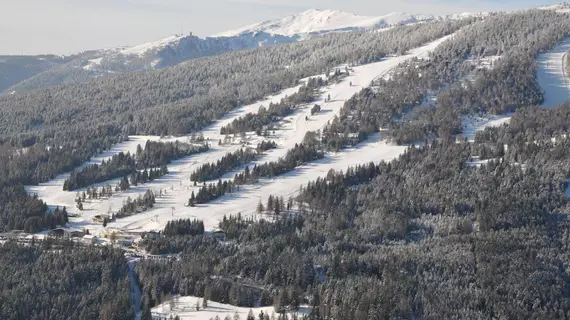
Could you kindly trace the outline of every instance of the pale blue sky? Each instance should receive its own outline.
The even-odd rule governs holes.
[[[447,14],[464,12],[501,11],[520,9],[556,3],[552,1],[507,0],[501,1],[477,0],[439,0],[435,1],[417,0],[0,0],[0,54],[31,54],[46,53],[67,54],[86,50],[139,44],[169,36],[176,33],[191,31],[200,36],[207,36],[226,30],[261,21],[280,17],[314,8],[343,10],[357,14],[375,16],[397,11],[416,13]]]

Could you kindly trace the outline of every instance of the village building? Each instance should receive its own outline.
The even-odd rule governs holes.
[[[67,239],[68,240],[74,238],[82,238],[85,234],[85,232],[79,229],[67,228],[57,228],[47,232],[48,237],[53,238]]]

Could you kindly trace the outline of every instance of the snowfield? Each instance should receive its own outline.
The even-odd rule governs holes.
[[[109,223],[107,228],[120,228],[136,231],[162,230],[167,222],[173,219],[196,218],[204,221],[207,230],[215,229],[223,216],[240,213],[244,216],[252,216],[259,200],[265,201],[270,194],[286,197],[292,196],[307,182],[326,175],[330,169],[343,170],[350,166],[367,163],[373,160],[377,161],[394,159],[404,151],[406,147],[388,145],[377,135],[353,148],[334,154],[330,154],[318,161],[304,165],[289,173],[272,179],[262,179],[259,184],[251,186],[242,186],[239,191],[222,197],[211,203],[192,208],[184,206],[193,190],[198,190],[189,179],[191,173],[204,163],[216,161],[228,153],[243,147],[238,139],[226,144],[218,145],[219,139],[224,140],[225,136],[220,135],[220,128],[237,118],[251,112],[256,112],[261,104],[265,106],[297,91],[299,87],[291,88],[257,103],[239,108],[203,130],[204,137],[208,139],[211,147],[209,151],[174,161],[168,166],[169,174],[150,183],[139,185],[121,193],[116,193],[108,199],[91,200],[84,203],[84,211],[76,210],[74,200],[78,191],[66,192],[62,190],[64,180],[68,177],[69,173],[58,176],[56,179],[40,185],[27,187],[28,192],[35,193],[50,205],[67,206],[68,212],[78,214],[79,217],[70,218],[70,227],[89,229],[92,234],[99,234],[105,231],[101,224],[92,222],[94,215],[103,214],[120,209],[128,197],[134,198],[151,188],[157,196],[155,207],[148,211]],[[343,81],[321,89],[322,93],[315,103],[321,104],[322,110],[313,116],[310,115],[311,104],[299,109],[292,115],[280,121],[278,129],[267,139],[277,141],[278,148],[267,152],[258,162],[274,161],[283,156],[298,143],[302,142],[306,132],[320,130],[339,113],[345,101],[370,84],[372,80],[389,72],[403,62],[414,57],[427,58],[428,53],[449,37],[448,36],[410,51],[407,55],[387,58],[376,63],[354,67]],[[148,139],[158,140],[160,137],[131,137],[131,141],[116,145],[113,149],[93,159],[88,163],[97,163],[121,151],[134,151],[139,143],[143,144]],[[253,148],[261,140],[252,133],[248,133],[246,140]],[[222,179],[231,179],[236,172],[225,174]],[[109,181],[94,186],[113,185],[117,181]],[[328,95],[332,98],[328,103],[323,102]],[[176,138],[162,139],[170,142]],[[183,141],[189,137],[181,137]]]
[[[208,307],[202,310],[202,298],[193,296],[185,296],[183,297],[176,297],[169,301],[163,303],[151,309],[152,316],[165,318],[166,319],[174,318],[177,314],[183,320],[206,320],[213,319],[217,316],[222,320],[228,315],[232,320],[237,312],[241,320],[246,320],[250,310],[257,320],[260,313],[268,314],[270,317],[275,313],[273,307],[248,308],[208,301]],[[308,308],[302,305],[297,312],[289,313],[289,315],[297,314],[302,315],[308,314]],[[195,310],[198,303],[201,311]]]
[[[271,34],[275,34],[291,36],[298,35],[304,35],[314,33],[319,33],[380,28],[384,28],[397,25],[415,23],[423,21],[431,21],[437,19],[433,16],[425,15],[413,15],[408,13],[398,12],[394,12],[380,17],[362,16],[336,10],[327,10],[311,9],[304,12],[275,20],[271,20],[220,33],[215,35],[219,37],[223,36],[227,37],[254,32],[265,32]]]
[[[488,127],[497,127],[509,122],[513,114],[506,114],[504,115],[486,115],[468,116],[462,117],[463,133],[461,138],[466,138],[468,141],[473,142],[475,137],[475,134],[479,131],[481,131]]]

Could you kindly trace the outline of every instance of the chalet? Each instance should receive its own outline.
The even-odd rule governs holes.
[[[53,238],[60,238],[65,239],[80,238],[84,236],[85,234],[82,230],[69,228],[57,228],[47,232],[48,237]]]
[[[65,234],[65,233],[64,229],[60,228],[56,228],[58,229],[49,230],[47,234],[49,238],[63,238]]]

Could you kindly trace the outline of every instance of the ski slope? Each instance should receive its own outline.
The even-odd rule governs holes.
[[[259,314],[263,312],[271,317],[275,313],[273,307],[261,307],[255,308],[237,307],[232,305],[219,303],[218,302],[208,301],[208,308],[202,309],[202,298],[193,296],[174,297],[171,301],[165,302],[151,309],[152,316],[161,317],[166,319],[174,318],[177,314],[181,320],[208,320],[213,319],[217,316],[221,320],[228,316],[233,320],[236,312],[242,320],[246,320],[250,310],[253,314],[255,319],[259,319]],[[299,317],[308,313],[308,307],[302,305],[296,313]],[[198,303],[200,310],[195,310]],[[288,313],[290,318],[293,313]]]
[[[64,174],[49,182],[36,187],[27,187],[28,192],[37,194],[50,205],[66,206],[69,213],[78,213],[79,217],[70,219],[70,226],[89,229],[93,235],[105,231],[101,224],[92,222],[93,216],[119,210],[128,197],[134,198],[151,188],[158,197],[154,209],[109,223],[108,227],[140,231],[161,230],[169,220],[184,218],[196,218],[204,221],[207,231],[216,228],[219,221],[226,215],[241,213],[245,216],[252,216],[259,200],[265,201],[270,194],[286,197],[294,195],[302,184],[325,175],[330,169],[343,170],[352,165],[368,163],[372,158],[376,161],[391,160],[405,151],[406,147],[386,145],[379,134],[355,147],[336,154],[327,155],[324,159],[303,166],[287,174],[269,180],[265,179],[255,186],[242,186],[240,191],[225,196],[211,203],[193,208],[184,206],[193,190],[198,190],[189,179],[191,173],[204,163],[216,161],[227,153],[243,148],[239,140],[233,143],[218,145],[218,141],[225,137],[219,134],[221,127],[230,123],[236,118],[251,112],[257,112],[260,105],[267,105],[297,91],[299,87],[291,88],[257,103],[239,108],[203,130],[204,137],[210,141],[211,149],[206,152],[174,161],[169,166],[169,174],[150,183],[136,186],[124,192],[114,194],[111,198],[88,201],[84,203],[84,211],[79,212],[75,207],[74,199],[78,190],[73,192],[62,191],[63,182],[69,174]],[[333,84],[323,89],[316,102],[322,106],[321,111],[313,116],[310,115],[310,108],[313,104],[297,109],[295,113],[279,123],[279,128],[268,139],[276,141],[279,148],[267,152],[258,162],[274,161],[283,156],[298,143],[302,142],[306,132],[320,130],[337,115],[346,101],[376,78],[389,72],[403,62],[414,57],[427,58],[428,53],[449,37],[445,37],[410,51],[405,55],[387,58],[379,62],[355,67],[342,82]],[[138,143],[149,138],[158,139],[158,137],[132,137],[132,141],[117,146],[91,162],[98,161],[120,151],[134,151]],[[252,133],[248,133],[247,141],[254,147],[260,140]],[[223,179],[232,178],[235,172],[225,175]],[[328,103],[323,102],[328,95],[332,98]],[[98,185],[114,184],[115,180]]]
[[[570,49],[570,36],[561,43],[550,51],[540,54],[537,58],[538,69],[537,74],[537,80],[544,93],[544,101],[541,106],[544,108],[551,108],[570,100],[570,81],[566,72],[566,60],[567,54]],[[486,127],[499,126],[509,122],[513,114],[507,114],[503,115],[481,115],[462,117],[463,129],[463,133],[462,137],[472,142],[477,131],[484,130]],[[499,58],[494,56],[489,65]]]
[[[538,67],[537,75],[539,84],[544,91],[544,102],[541,107],[547,108],[551,108],[561,104],[569,100],[570,92],[570,84],[567,77],[565,69],[565,61],[567,53],[570,49],[570,37],[565,39],[562,43],[550,51],[539,55],[537,59]]]

